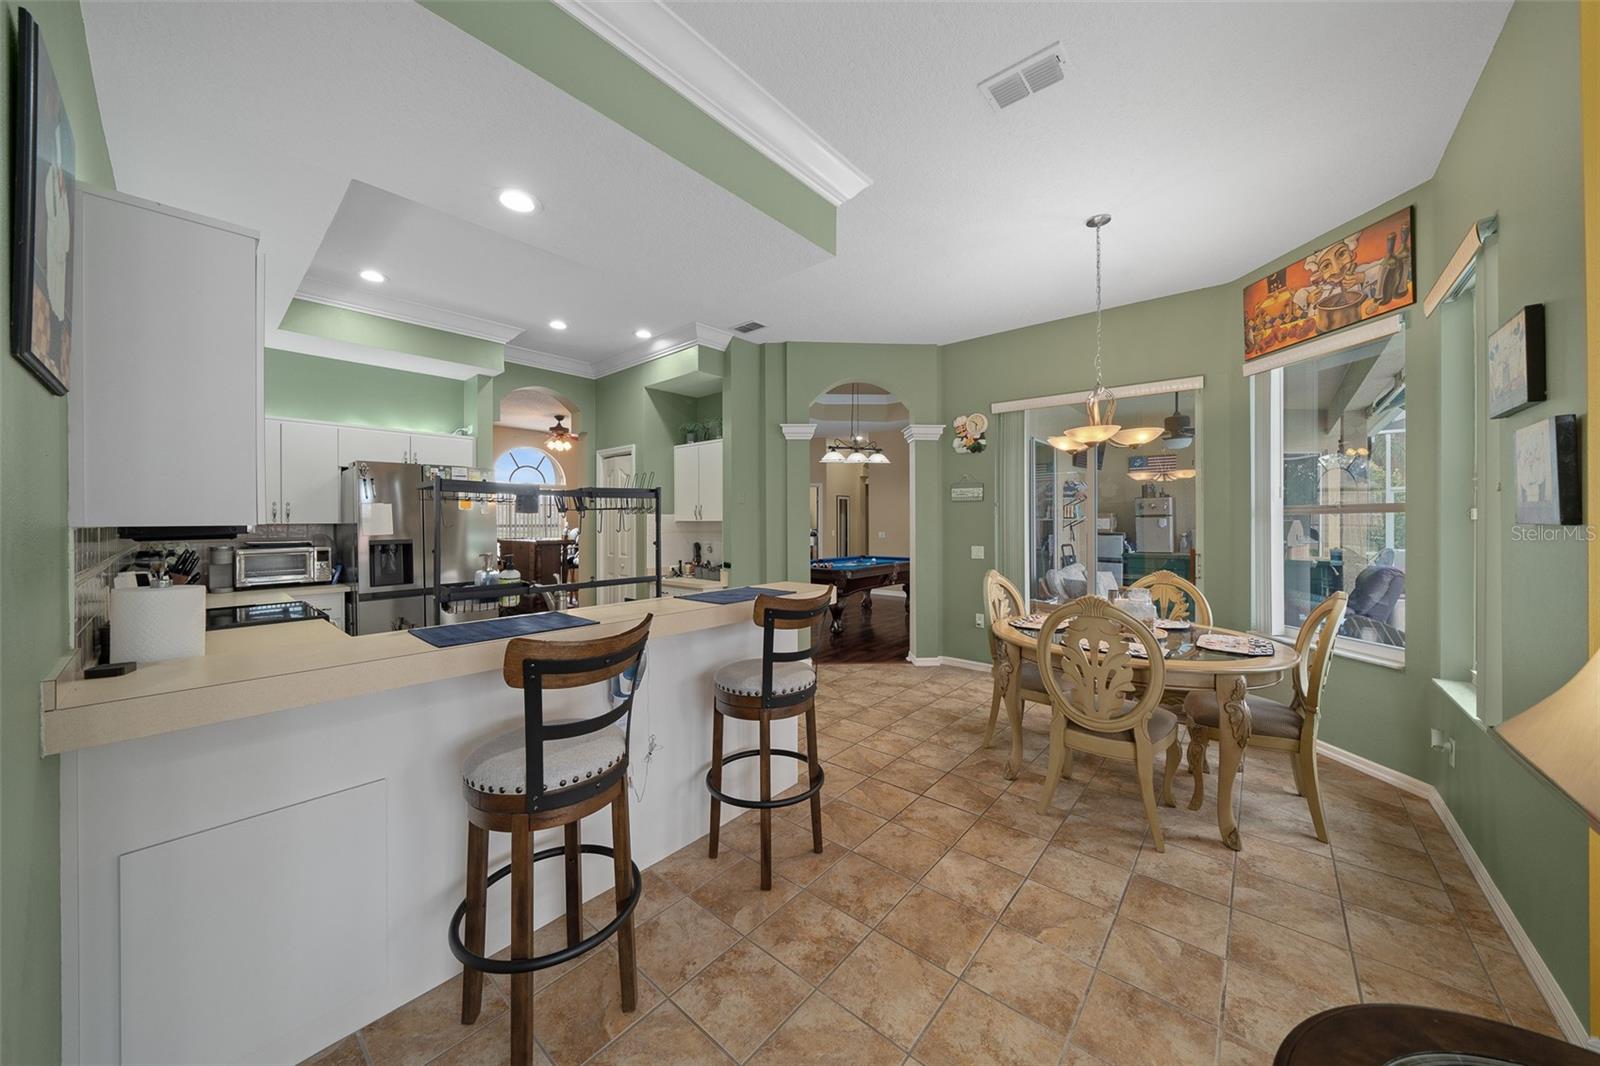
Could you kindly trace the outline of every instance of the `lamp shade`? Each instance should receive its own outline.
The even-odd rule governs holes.
[[[1111,437],[1110,442],[1114,445],[1124,447],[1135,447],[1155,441],[1162,436],[1164,431],[1162,427],[1148,426],[1144,427],[1131,427],[1122,429]]]
[[[1512,751],[1576,803],[1596,830],[1600,830],[1600,701],[1600,653],[1595,654],[1565,685],[1538,703],[1495,728]]]

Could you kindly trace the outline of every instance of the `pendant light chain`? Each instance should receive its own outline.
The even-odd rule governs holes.
[[[1095,276],[1096,286],[1095,290],[1096,306],[1096,347],[1095,356],[1096,386],[1102,385],[1102,363],[1101,359],[1103,332],[1102,292],[1102,225],[1094,227],[1096,246],[1096,272]]]

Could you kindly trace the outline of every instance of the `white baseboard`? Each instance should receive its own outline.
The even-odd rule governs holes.
[[[1577,1013],[1526,933],[1437,789],[1433,785],[1319,740],[1318,753],[1427,801],[1442,821],[1553,1014],[1566,1038],[1572,1043],[1600,1051],[1600,1037],[1593,1037],[1586,1030]]]
[[[961,658],[946,656],[919,657],[908,656],[908,661],[914,665],[924,667],[949,666],[987,673],[992,669],[991,663],[981,662]]]

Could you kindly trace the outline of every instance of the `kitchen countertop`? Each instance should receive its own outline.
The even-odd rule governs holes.
[[[660,579],[664,587],[689,588],[701,591],[720,588],[726,586],[726,581],[683,576],[678,577],[664,576]]]
[[[49,755],[487,671],[499,670],[507,641],[502,639],[439,649],[404,631],[349,637],[321,620],[236,629],[222,642],[209,637],[205,656],[147,664],[124,676],[90,680],[59,677],[41,683],[41,732],[43,753]],[[622,631],[649,613],[654,613],[653,635],[669,636],[738,623],[750,624],[752,603],[715,604],[667,597],[571,609],[569,613],[595,620],[601,624],[544,634],[548,640],[592,639]],[[763,582],[768,587],[790,589],[800,594],[823,592],[826,587],[799,582]]]

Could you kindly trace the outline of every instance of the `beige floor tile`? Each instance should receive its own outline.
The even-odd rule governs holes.
[[[1195,1016],[1215,1021],[1220,1013],[1224,971],[1223,958],[1140,924],[1120,915],[1114,922],[1101,959],[1099,969]]]
[[[1225,1034],[1220,1042],[1218,1066],[1273,1066],[1275,1058],[1274,1052],[1262,1051],[1240,1042]]]
[[[814,852],[810,816],[803,822],[775,821],[773,829],[773,873],[803,886],[810,883],[823,873],[848,852],[842,845],[824,836],[822,853]]]
[[[1001,923],[1066,952],[1073,957],[1090,965],[1097,964],[1113,919],[1112,912],[1032,881],[1023,884],[1001,918]]]
[[[1358,837],[1342,835],[1333,840],[1333,856],[1341,865],[1362,867],[1436,889],[1444,887],[1432,859],[1424,852]]]
[[[837,721],[818,732],[843,739],[853,743],[859,742],[873,735],[878,730],[853,718],[849,718]]]
[[[1131,873],[1126,867],[1109,863],[1053,842],[1047,846],[1029,874],[1029,878],[1104,908],[1111,909],[1118,907]]]
[[[1020,875],[961,851],[950,850],[922,877],[923,884],[978,912],[996,918],[1003,912],[1023,880]]]
[[[735,866],[743,856],[723,849],[715,861],[708,856],[709,840],[703,837],[651,865],[647,870],[667,882],[678,893],[687,894],[715,876]]]
[[[1286,1034],[1307,1017],[1338,1004],[1318,1000],[1300,986],[1230,961],[1224,991],[1223,1030],[1229,1036],[1254,1048],[1277,1048]]]
[[[919,745],[941,728],[940,724],[927,722],[907,717],[900,720],[886,727],[888,731],[902,734],[918,741]]]
[[[1445,983],[1482,998],[1494,997],[1494,989],[1470,940],[1462,929],[1435,925],[1421,925],[1352,905],[1345,905],[1346,919],[1354,953]]]
[[[1346,904],[1353,904],[1418,923],[1456,926],[1457,920],[1450,898],[1445,892],[1360,866],[1338,863],[1338,878],[1341,897]]]
[[[1520,957],[1513,954],[1490,950],[1482,953],[1481,958],[1488,972],[1495,991],[1507,1010],[1517,1014],[1540,1016],[1548,1014],[1548,1006]]]
[[[838,750],[827,754],[827,761],[857,772],[865,776],[869,775],[895,759],[897,757],[875,749],[859,745],[853,745],[842,750]]]
[[[1020,875],[1026,876],[1048,843],[1047,839],[1031,835],[986,815],[978,820],[954,845],[960,850]]]
[[[902,757],[932,768],[947,772],[952,770],[967,758],[968,752],[948,747],[936,740],[930,739],[904,753]]]
[[[946,852],[947,846],[941,841],[912,830],[896,822],[890,822],[881,827],[870,837],[854,848],[856,853],[911,879],[920,878]]]
[[[1226,906],[1136,873],[1130,881],[1118,914],[1221,957],[1227,954],[1229,911]]]
[[[822,984],[821,990],[903,1048],[909,1049],[933,1016],[954,984],[956,978],[878,933],[871,934]]]
[[[751,934],[750,939],[776,957],[788,967],[813,984],[819,983],[856,947],[869,931],[869,926],[807,892],[801,892]]]
[[[750,1066],[898,1066],[905,1058],[904,1051],[822,993],[816,991],[782,1025],[750,1061]]]
[[[1448,886],[1447,890],[1455,909],[1457,917],[1473,941],[1480,949],[1500,951],[1515,954],[1516,949],[1481,890],[1474,884],[1468,887]]]
[[[891,756],[899,756],[920,744],[917,739],[895,732],[888,728],[894,722],[886,722],[880,730],[859,742],[865,746]],[[885,769],[892,768],[896,763],[886,764]]]
[[[1338,889],[1333,860],[1327,857],[1259,838],[1247,824],[1241,829],[1242,848],[1237,861],[1238,865],[1251,867],[1255,872],[1329,895],[1338,895]]]
[[[734,1061],[670,1000],[662,1003],[588,1062],[587,1066],[661,1066],[665,1064],[727,1064]]]
[[[1037,797],[1008,792],[999,796],[984,814],[988,818],[1045,841],[1051,840],[1060,828],[1067,813],[1067,808],[1055,803],[1044,813],[1038,812]]]
[[[886,821],[876,815],[850,804],[841,802],[838,798],[824,801],[822,809],[822,829],[825,840],[831,840],[847,848],[852,848],[874,832]],[[809,826],[809,811],[805,816]]]
[[[410,1001],[362,1029],[359,1035],[373,1066],[408,1066],[425,1063],[489,1023],[507,1009],[507,1002],[492,981],[484,981],[483,1001],[478,1020],[471,1026],[463,1026],[460,1021],[461,999],[461,979],[459,975]]]
[[[366,1057],[355,1034],[338,1041],[302,1062],[299,1066],[366,1066]]]
[[[976,781],[956,774],[947,774],[924,791],[923,796],[958,808],[974,815],[982,814],[991,807],[997,798],[1004,792],[1004,788],[992,781]]]
[[[671,997],[683,1012],[740,1062],[749,1057],[811,993],[811,986],[758,946],[746,940],[732,946]]]
[[[639,969],[654,983],[669,993],[676,989],[738,939],[740,934],[690,899],[684,898],[636,928],[636,946]]]
[[[650,918],[681,898],[684,894],[652,869],[642,871],[640,900],[632,913],[636,925]],[[610,888],[583,903],[583,916],[596,929],[615,918],[614,889]]]
[[[1068,815],[1052,838],[1053,842],[1099,859],[1110,864],[1132,869],[1137,859],[1147,830],[1142,820],[1134,824],[1125,823],[1107,824],[1074,812]]]
[[[977,815],[925,795],[913,801],[893,819],[895,823],[929,836],[951,846],[976,821]]]
[[[809,886],[810,892],[860,921],[872,925],[882,919],[913,885],[910,880],[853,852],[843,858]]]
[[[760,845],[760,825],[758,811],[749,811],[735,819],[722,825],[719,834],[719,852],[724,849],[730,849],[746,857],[755,857],[759,855]],[[718,877],[728,876],[724,873]]]
[[[1062,951],[1002,925],[994,927],[963,976],[964,980],[1042,1025],[1066,1037],[1094,973],[1093,969]]]
[[[915,1046],[914,1058],[927,1066],[965,1066],[972,1063],[994,1064],[998,1066],[1025,1066],[1056,1061],[1065,1042],[1064,1034],[1053,1031],[1022,1015],[962,981],[953,991]]]
[[[1112,1066],[1146,1066],[1157,1063],[1179,1066],[1190,1064],[1212,1064],[1216,1059],[1217,1029],[1132,986],[1101,973],[1094,980],[1072,1036],[1072,1043]]]
[[[841,800],[868,811],[886,820],[892,818],[916,798],[918,794],[898,787],[878,778],[869,778],[840,796]]]
[[[1373,960],[1357,957],[1355,961],[1362,1000],[1366,1002],[1411,1004],[1459,1012],[1500,1021],[1507,1021],[1506,1013],[1495,1000],[1478,997],[1451,986]]]
[[[596,950],[593,960],[585,962],[536,994],[534,1002],[534,1033],[555,1066],[577,1066],[654,1009],[661,1000],[661,994],[648,980],[638,979],[636,1009],[628,1014],[621,1010],[617,956],[614,950]]]
[[[849,790],[866,778],[866,774],[838,763],[824,762],[822,768],[824,775],[824,782],[822,794],[824,801]],[[785,808],[782,813],[795,812],[798,808]]]
[[[920,795],[945,776],[941,771],[906,759],[900,759],[882,768],[874,776],[878,779]]]
[[[1331,1002],[1355,1002],[1358,998],[1353,962],[1349,951],[1285,926],[1271,923],[1248,914],[1238,913],[1233,916],[1228,938],[1228,960],[1253,968],[1257,971],[1298,985],[1321,1000]]]
[[[1155,850],[1153,841],[1147,839],[1135,864],[1135,873],[1163,882],[1200,897],[1227,905],[1232,897],[1233,863],[1169,842],[1165,852]]]
[[[689,897],[716,917],[742,934],[747,934],[774,913],[800,890],[800,886],[774,873],[772,888],[764,891],[760,886],[760,866],[758,862],[746,859],[739,865],[697,888]]]
[[[478,1029],[473,1034],[430,1062],[427,1066],[510,1066],[511,1021],[509,1012],[503,1012],[493,1022]],[[551,1059],[536,1042],[533,1057],[534,1066],[551,1066]]]
[[[961,974],[994,924],[993,919],[963,906],[951,899],[918,884],[913,888],[879,924],[878,931],[952,973]]]
[[[1232,904],[1235,913],[1244,912],[1280,925],[1286,925],[1342,948],[1348,947],[1343,909],[1339,899],[1261,874],[1252,867],[1241,863],[1236,871]]]

